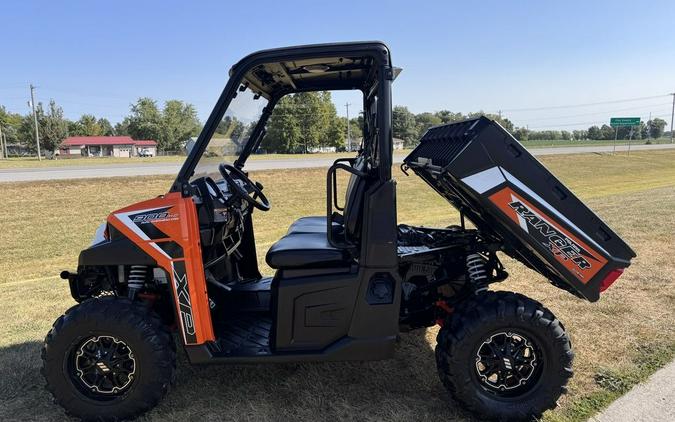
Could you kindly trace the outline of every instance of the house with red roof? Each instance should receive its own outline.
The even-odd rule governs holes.
[[[59,148],[59,154],[63,156],[105,157],[124,157],[147,156],[156,156],[157,152],[157,142],[153,140],[135,140],[128,136],[74,136],[65,139]]]

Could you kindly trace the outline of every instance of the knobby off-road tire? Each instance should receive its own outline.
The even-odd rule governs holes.
[[[525,420],[540,416],[545,410],[554,408],[560,395],[566,392],[566,385],[572,374],[573,353],[569,339],[562,325],[551,312],[538,302],[519,294],[508,292],[483,292],[458,306],[439,331],[435,353],[440,379],[455,400],[468,410],[484,419],[509,420]]]
[[[53,395],[55,402],[65,408],[67,414],[86,420],[113,421],[134,418],[154,407],[165,395],[175,380],[176,348],[172,335],[157,315],[141,303],[115,297],[102,297],[87,300],[69,309],[64,315],[57,319],[46,337],[42,351],[43,366],[41,371],[47,382],[46,388]],[[113,371],[116,366],[121,369]]]

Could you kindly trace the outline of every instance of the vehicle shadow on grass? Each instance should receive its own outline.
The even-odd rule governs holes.
[[[438,419],[453,421],[472,420],[451,399],[438,379],[433,352],[423,329],[401,335],[394,358],[386,361],[263,365],[223,365],[193,366],[188,363],[184,353],[179,351],[176,386],[156,408],[140,419],[145,421],[166,420],[244,420],[259,421],[374,420],[401,421]],[[39,372],[41,342],[29,342],[0,348],[0,420],[64,420],[64,414],[44,389],[44,381]]]

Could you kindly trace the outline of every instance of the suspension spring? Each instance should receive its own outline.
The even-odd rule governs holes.
[[[467,255],[466,260],[467,271],[469,279],[474,285],[478,288],[477,291],[484,290],[487,288],[488,275],[485,267],[486,261],[484,257],[477,253]]]
[[[148,267],[141,265],[132,265],[129,272],[128,283],[129,291],[137,291],[143,288],[146,280],[147,276]]]

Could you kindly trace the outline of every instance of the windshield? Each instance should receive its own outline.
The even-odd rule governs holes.
[[[195,169],[192,179],[209,175],[212,176],[218,173],[218,165],[223,162],[233,163],[237,158],[246,144],[253,129],[260,119],[263,110],[268,102],[264,97],[258,96],[248,88],[242,91],[238,90],[236,96],[232,100],[223,118],[220,122],[214,134],[208,142],[207,146]],[[188,153],[194,145],[196,138],[188,142]]]

